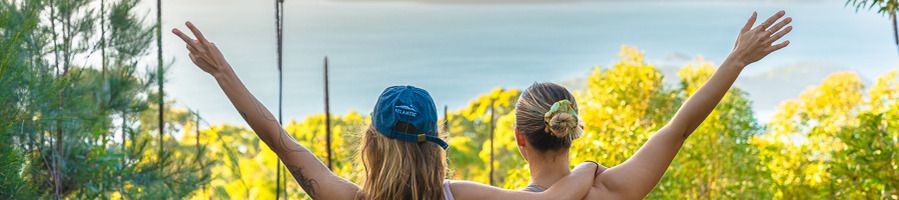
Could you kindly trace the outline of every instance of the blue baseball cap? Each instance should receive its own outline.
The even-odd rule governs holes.
[[[412,86],[393,86],[385,89],[379,97],[377,102],[371,115],[372,123],[377,131],[383,135],[390,138],[414,142],[433,142],[446,149],[449,145],[437,136],[437,119],[436,106],[428,92],[422,89]]]

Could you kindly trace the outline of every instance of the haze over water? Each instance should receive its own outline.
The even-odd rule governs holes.
[[[799,66],[811,66],[818,73],[846,70],[857,71],[864,79],[871,80],[899,65],[899,56],[892,42],[891,27],[887,18],[865,10],[858,12],[843,6],[844,1],[794,1],[757,3],[748,1],[692,1],[586,2],[476,3],[452,4],[421,1],[289,1],[285,2],[284,83],[284,119],[299,119],[323,111],[322,58],[330,57],[332,113],[341,114],[351,111],[369,113],[377,97],[385,87],[404,84],[415,85],[429,90],[439,106],[448,105],[452,109],[463,107],[470,100],[497,87],[524,88],[536,81],[561,82],[585,77],[596,66],[607,67],[618,61],[618,50],[625,44],[637,47],[646,54],[648,62],[664,69],[677,69],[699,55],[717,65],[725,58],[740,27],[754,9],[765,17],[782,8],[794,19],[790,46],[749,67],[738,83],[738,87],[750,87],[765,84],[746,77],[761,76],[772,70],[781,70]],[[273,1],[195,0],[189,1],[164,1],[163,30],[184,26],[183,21],[191,20],[203,30],[206,36],[220,47],[248,88],[277,115],[277,80],[274,21],[274,5]],[[164,30],[164,57],[175,60],[168,73],[167,94],[178,102],[178,106],[199,110],[209,123],[245,124],[213,79],[190,63],[182,41]],[[794,74],[783,74],[798,79],[811,79],[780,87],[768,87],[749,91],[758,117],[764,121],[776,107],[775,103],[787,97],[766,94],[765,90],[794,93],[824,78],[800,70]],[[155,2],[143,2],[145,7],[155,6]]]

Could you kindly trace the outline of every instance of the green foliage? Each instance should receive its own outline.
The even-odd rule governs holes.
[[[834,198],[839,197],[868,199],[872,198],[897,199],[897,186],[896,171],[899,167],[895,161],[897,157],[896,126],[889,126],[895,122],[895,104],[898,99],[894,88],[899,87],[896,83],[896,71],[881,77],[869,93],[869,101],[863,101],[863,84],[856,74],[847,72],[833,74],[823,81],[821,85],[803,92],[799,98],[785,102],[769,126],[768,133],[754,137],[752,143],[760,149],[763,163],[771,172],[771,178],[775,183],[769,188],[776,197],[791,199],[822,198]]]
[[[629,158],[652,133],[663,126],[667,120],[673,113],[681,100],[676,91],[666,88],[662,82],[663,76],[655,67],[644,62],[642,54],[635,48],[624,46],[620,54],[621,61],[610,68],[606,69],[596,67],[588,77],[586,90],[576,92],[581,116],[585,124],[585,135],[574,143],[571,150],[572,163],[577,163],[587,160],[594,160],[607,166],[613,166],[619,164]]]
[[[756,166],[758,162],[757,151],[749,143],[750,139],[759,132],[760,128],[751,110],[748,95],[737,88],[732,88],[700,127],[692,134],[690,139],[686,141],[680,152],[658,185],[657,190],[651,194],[651,198],[675,199],[679,198],[698,199],[728,199],[752,197],[762,199],[767,199],[771,196],[764,191],[767,181],[764,177],[766,172]],[[715,70],[711,64],[700,61],[682,68],[678,73],[681,79],[682,90],[677,92],[685,96],[694,93],[712,74]]]
[[[216,125],[198,131],[186,132],[181,139],[181,143],[192,143],[197,135],[200,138],[198,144],[207,149],[199,155],[202,160],[209,160],[214,161],[203,168],[209,173],[213,175],[208,185],[203,186],[190,198],[197,199],[222,198],[251,199],[274,199],[276,155],[263,144],[252,131],[242,127],[227,125]],[[343,116],[332,116],[332,156],[334,167],[334,172],[355,182],[361,182],[363,168],[357,161],[357,155],[358,141],[368,119],[358,113],[353,112]],[[300,122],[292,121],[286,125],[286,130],[324,162],[327,162],[327,153],[325,138],[324,115],[314,115]],[[300,187],[288,176],[287,184],[288,198],[293,199],[308,198]],[[193,127],[193,123],[184,127]]]
[[[91,0],[53,1],[24,0],[20,1],[0,1],[0,89],[0,141],[10,145],[0,145],[0,199],[45,199],[55,197],[79,199],[270,199],[274,197],[276,156],[249,129],[232,125],[204,125],[194,112],[166,107],[166,134],[161,141],[156,133],[159,94],[150,89],[160,74],[138,72],[153,38],[152,29],[133,10],[137,0],[110,1],[107,11],[90,8]],[[817,86],[782,104],[773,119],[764,126],[759,124],[751,110],[748,94],[734,87],[685,144],[649,199],[899,199],[899,95],[899,72],[894,71],[881,77],[868,89],[857,75],[846,72],[833,74]],[[588,75],[585,88],[574,91],[587,134],[574,142],[570,152],[572,165],[591,159],[612,168],[628,159],[644,142],[670,119],[680,104],[703,84],[715,70],[712,64],[699,60],[680,69],[678,85],[664,85],[661,71],[646,61],[638,49],[626,46],[621,49],[619,62],[607,68],[597,67]],[[490,182],[489,165],[496,167],[492,175],[498,186],[515,190],[526,186],[530,174],[514,139],[514,106],[521,93],[519,89],[497,88],[473,100],[466,106],[448,113],[446,137],[450,144],[447,154],[450,172],[447,178]],[[357,183],[362,182],[363,170],[358,157],[359,139],[370,120],[367,116],[352,112],[341,116],[332,116],[332,159],[335,173]],[[285,130],[327,163],[323,114],[286,124]],[[81,59],[98,51],[96,26],[105,26],[109,32],[100,34],[110,47],[102,57],[110,61],[106,67],[71,65],[71,59]],[[288,175],[286,190],[290,199],[308,198]],[[861,5],[872,6],[891,1],[849,1]],[[102,12],[109,24],[96,24]],[[490,125],[495,125],[492,139]]]
[[[883,14],[894,15],[893,13],[897,12],[897,9],[899,9],[899,1],[895,0],[847,0],[846,3],[847,6],[852,6],[856,8],[856,10],[865,9],[877,9],[877,12]]]
[[[155,95],[148,90],[148,75],[138,73],[139,61],[148,48],[149,29],[133,14],[137,0],[111,1],[111,10],[94,10],[91,0],[55,1],[0,1],[0,35],[0,48],[4,49],[0,67],[0,103],[1,111],[0,136],[7,145],[0,146],[0,157],[3,161],[0,198],[9,199],[57,198],[73,198],[82,199],[133,198],[167,199],[183,197],[194,192],[200,183],[208,181],[208,176],[195,164],[204,162],[194,159],[200,148],[186,154],[184,145],[168,139],[164,144],[148,135],[150,122],[140,117],[159,109],[148,105],[146,98]],[[116,35],[110,39],[113,49],[101,57],[114,61],[107,67],[81,66],[73,64],[72,60],[84,60],[99,48],[95,31],[100,12],[109,12],[110,23],[105,25]],[[166,122],[172,124],[171,133],[177,132],[185,122],[187,113],[167,109],[171,116]],[[171,151],[148,154],[146,150],[166,145]]]
[[[512,117],[514,106],[520,94],[519,90],[498,88],[470,102],[467,107],[457,111],[450,112],[448,122],[449,130],[448,137],[451,148],[447,150],[449,168],[452,172],[449,177],[489,183],[489,173],[482,173],[489,171],[489,145],[490,132],[489,128],[491,123],[490,112],[491,107],[496,110],[494,114],[497,123],[494,135],[496,151],[494,153],[496,159],[494,164],[494,168],[509,168],[507,163],[511,162],[521,164],[521,161],[515,162],[506,159],[521,160],[514,145],[514,136],[507,131],[512,130],[499,127],[510,127],[514,120]],[[496,183],[502,183],[504,178],[501,173],[495,173],[493,177],[499,181]]]

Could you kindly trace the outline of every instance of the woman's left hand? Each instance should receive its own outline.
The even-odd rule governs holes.
[[[762,23],[754,28],[752,28],[757,18],[757,14],[755,11],[741,30],[736,42],[733,50],[729,56],[742,66],[753,63],[763,58],[773,52],[781,49],[790,44],[789,40],[774,44],[773,43],[780,39],[792,30],[792,26],[787,26],[793,19],[789,17],[779,21],[785,14],[785,11],[779,11]]]

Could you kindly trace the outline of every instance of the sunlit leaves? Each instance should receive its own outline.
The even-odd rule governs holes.
[[[838,196],[848,198],[895,198],[897,182],[895,170],[897,166],[897,142],[896,135],[899,130],[895,125],[896,115],[889,114],[895,111],[897,98],[892,88],[897,88],[895,71],[880,77],[868,93],[870,101],[864,101],[863,83],[856,74],[847,72],[832,74],[818,86],[806,90],[796,99],[786,101],[769,125],[769,133],[755,137],[752,143],[761,150],[761,157],[764,164],[771,172],[771,177],[775,184],[770,188],[777,198],[833,197]]]
[[[605,69],[598,67],[588,76],[586,90],[578,93],[584,96],[578,96],[577,100],[580,110],[580,114],[585,124],[585,136],[575,141],[571,150],[579,155],[573,157],[572,162],[580,162],[586,160],[595,160],[600,163],[609,166],[614,166],[629,158],[652,133],[656,129],[660,128],[672,113],[674,103],[678,102],[676,93],[664,87],[662,80],[663,76],[654,66],[644,63],[642,54],[635,48],[624,46],[621,51],[621,61],[611,68]]]

